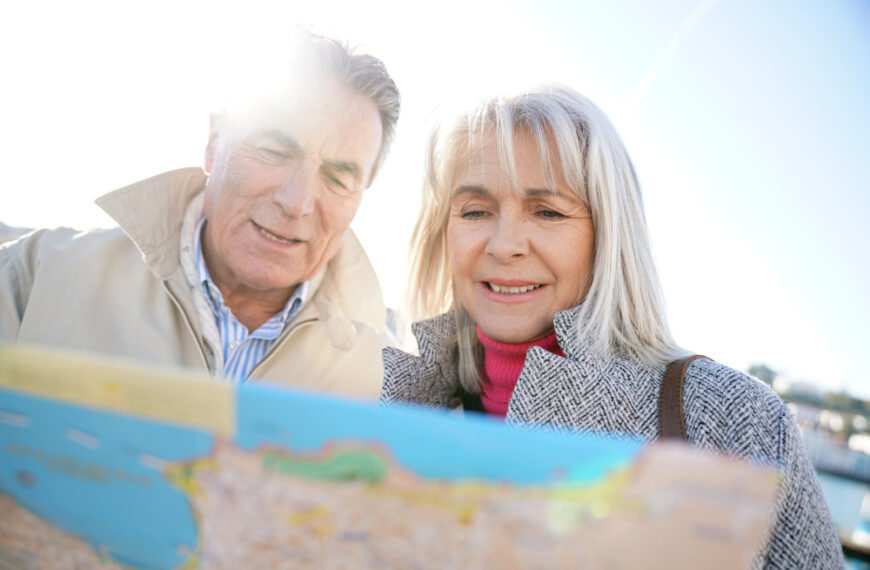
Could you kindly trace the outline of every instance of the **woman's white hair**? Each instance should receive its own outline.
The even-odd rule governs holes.
[[[460,380],[467,391],[480,392],[480,349],[470,316],[456,300],[446,241],[450,196],[461,168],[468,164],[483,137],[495,137],[502,169],[515,183],[517,176],[512,144],[515,131],[521,130],[535,137],[544,169],[552,176],[551,165],[559,160],[567,184],[591,211],[595,237],[593,271],[590,287],[584,299],[580,299],[580,316],[576,333],[597,351],[606,354],[617,352],[630,353],[653,367],[667,362],[684,353],[673,341],[667,325],[663,297],[653,261],[640,190],[634,168],[619,135],[605,114],[587,98],[567,87],[550,85],[510,97],[490,99],[461,115],[454,123],[434,129],[429,142],[423,203],[411,243],[410,273],[405,307],[412,321],[453,310],[456,317]]]

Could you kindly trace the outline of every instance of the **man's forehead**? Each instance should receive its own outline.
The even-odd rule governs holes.
[[[299,117],[324,110],[333,96],[349,91],[349,87],[343,84],[336,78],[322,74],[297,77],[272,86],[255,94],[251,94],[245,99],[230,101],[226,109],[227,114],[237,126],[259,129],[265,128],[269,125],[279,125]]]
[[[285,146],[307,154],[318,154],[325,162],[334,163],[339,170],[356,173],[362,178],[371,173],[382,143],[383,127],[377,107],[369,97],[360,94],[328,74],[308,78],[305,82],[289,83],[244,105],[233,108],[224,121],[225,134],[250,142],[262,141]]]

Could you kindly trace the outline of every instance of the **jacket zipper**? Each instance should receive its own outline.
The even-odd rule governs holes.
[[[164,289],[176,308],[182,316],[188,331],[198,348],[204,370],[209,374],[212,374],[208,365],[208,361],[203,344],[197,340],[197,338],[191,322],[187,314],[183,309],[179,301],[168,286],[165,279],[161,281],[161,283]]]

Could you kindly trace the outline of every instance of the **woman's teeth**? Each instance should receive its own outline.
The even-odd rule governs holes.
[[[298,242],[298,239],[286,239],[278,236],[261,227],[258,226],[260,233],[270,240],[278,243],[285,244],[293,244]]]
[[[536,289],[543,286],[539,284],[517,287],[500,286],[492,283],[487,283],[490,289],[494,292],[501,294],[516,294],[528,292]]]

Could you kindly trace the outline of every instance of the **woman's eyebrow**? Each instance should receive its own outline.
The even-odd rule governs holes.
[[[523,191],[523,195],[527,197],[555,196],[560,197],[565,196],[564,194],[555,189],[541,188],[530,188]]]
[[[491,193],[484,187],[476,185],[461,185],[454,190],[451,196],[453,198],[465,194],[469,194],[480,197],[490,197]],[[566,197],[565,194],[557,190],[546,188],[531,188],[523,190],[522,195],[527,198],[550,197],[554,196],[559,197]]]
[[[473,185],[461,185],[454,190],[451,196],[453,198],[465,194],[470,194],[481,197],[486,197],[490,196],[490,192],[485,188],[481,186]]]

